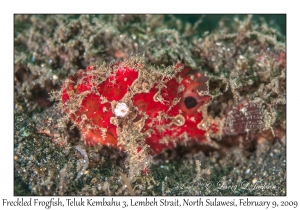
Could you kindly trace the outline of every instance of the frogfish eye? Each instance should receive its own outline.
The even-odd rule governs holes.
[[[184,103],[187,109],[191,109],[195,107],[197,104],[197,102],[195,98],[193,97],[189,97],[191,96],[187,97],[184,99]]]

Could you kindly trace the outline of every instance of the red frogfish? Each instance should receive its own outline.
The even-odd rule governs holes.
[[[60,95],[62,109],[79,129],[86,144],[91,146],[99,144],[138,152],[146,147],[153,154],[157,154],[167,149],[175,148],[179,143],[196,142],[209,142],[209,135],[222,135],[225,129],[229,133],[237,129],[244,131],[243,122],[239,121],[224,128],[225,124],[231,124],[225,120],[208,120],[204,113],[211,98],[209,94],[208,82],[209,78],[201,71],[193,71],[181,64],[174,65],[162,70],[158,70],[144,62],[141,58],[132,58],[113,65],[91,65],[84,70],[80,70],[74,75],[69,76],[63,83]],[[252,111],[259,112],[252,106]],[[239,127],[233,126],[238,124]]]

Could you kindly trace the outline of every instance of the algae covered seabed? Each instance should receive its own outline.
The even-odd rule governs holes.
[[[285,15],[154,15],[14,15],[14,195],[181,195],[286,195],[286,78]],[[213,144],[201,144],[181,145],[156,156],[147,176],[139,175],[127,178],[130,171],[128,154],[117,149],[106,147],[89,147],[84,144],[77,128],[63,118],[63,114],[56,108],[57,102],[52,96],[58,91],[67,75],[86,68],[91,62],[108,63],[121,61],[132,56],[141,56],[148,63],[162,69],[179,61],[193,69],[205,72],[210,78],[209,92],[214,97],[207,110],[207,114],[213,118],[223,117],[230,107],[244,100],[251,101],[262,107],[265,124],[260,130],[238,135],[223,136],[218,139],[212,139]]]

